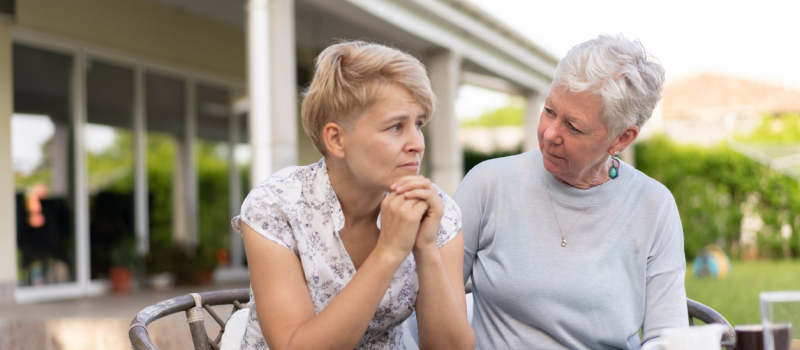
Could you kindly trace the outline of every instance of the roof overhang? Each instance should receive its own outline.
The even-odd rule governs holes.
[[[298,18],[305,13],[322,13],[339,18],[338,24],[328,32],[326,41],[329,45],[331,38],[380,40],[419,55],[436,50],[450,50],[465,59],[461,70],[505,80],[517,87],[503,90],[548,92],[559,59],[467,0],[295,0]],[[244,29],[246,0],[234,0],[224,3],[212,0],[147,0],[154,2]],[[298,31],[303,31],[304,21],[298,20]],[[298,46],[303,40],[298,36]]]
[[[523,89],[544,92],[549,90],[558,59],[524,38],[470,3],[457,0],[305,0],[330,9],[342,7],[343,3],[348,3],[412,35],[429,42],[440,48],[452,51],[479,68],[478,74],[489,73],[519,86]],[[348,16],[351,21],[359,22],[358,16]],[[464,68],[469,69],[470,64],[466,64]]]

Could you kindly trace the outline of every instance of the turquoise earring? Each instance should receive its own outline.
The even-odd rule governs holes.
[[[613,180],[617,179],[619,176],[619,159],[615,157],[618,155],[622,149],[620,149],[620,151],[616,151],[614,156],[612,156],[612,165],[610,169],[609,168],[608,176]],[[615,159],[617,162],[617,164],[614,164]]]
[[[609,170],[609,177],[613,180],[614,180],[619,177],[619,173],[618,168],[613,162],[613,159],[612,161],[612,165],[610,169]]]

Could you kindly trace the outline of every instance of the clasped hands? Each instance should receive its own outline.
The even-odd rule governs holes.
[[[442,201],[430,180],[420,175],[402,177],[390,187],[392,191],[381,202],[381,229],[379,244],[405,258],[412,250],[416,253],[437,249],[437,234],[443,214],[444,206]]]

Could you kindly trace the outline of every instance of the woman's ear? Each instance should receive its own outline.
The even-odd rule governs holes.
[[[326,124],[323,130],[322,135],[328,154],[336,158],[341,159],[345,157],[344,142],[345,136],[345,130],[338,124],[331,122]]]
[[[617,139],[615,143],[610,152],[610,154],[615,155],[616,151],[621,151],[629,147],[635,140],[638,136],[639,130],[639,126],[633,125],[623,132]]]

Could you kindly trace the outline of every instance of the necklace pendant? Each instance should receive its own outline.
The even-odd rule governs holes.
[[[564,247],[565,247],[567,243],[566,243],[565,239],[562,239],[561,246]]]

